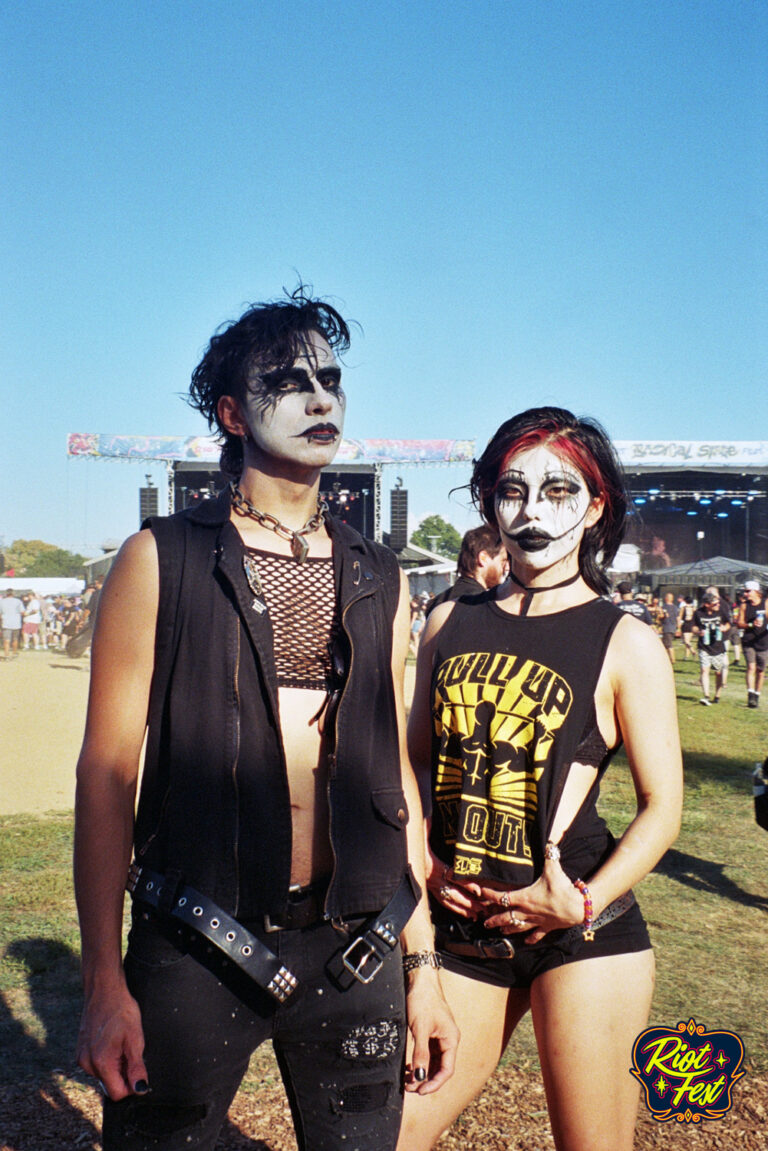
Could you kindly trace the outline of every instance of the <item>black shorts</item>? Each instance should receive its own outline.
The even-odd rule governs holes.
[[[433,906],[438,941],[437,945],[444,967],[449,971],[501,987],[529,988],[538,976],[557,967],[587,959],[639,952],[651,949],[651,944],[646,925],[639,907],[636,902],[626,912],[597,930],[593,941],[585,941],[579,933],[576,939],[568,930],[552,932],[537,944],[528,945],[524,943],[525,936],[512,935],[508,937],[515,947],[515,954],[512,958],[492,959],[455,955],[441,946],[444,936],[441,927],[449,928],[451,919],[461,928],[467,921],[449,914],[445,908]]]

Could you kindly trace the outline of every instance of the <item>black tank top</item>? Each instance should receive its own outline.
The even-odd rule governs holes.
[[[490,593],[473,603],[458,601],[438,637],[432,683],[433,734],[431,847],[462,878],[491,879],[515,885],[527,885],[542,871],[543,851],[571,762],[594,728],[594,694],[610,636],[622,616],[615,606],[601,599],[545,616],[514,616],[501,610]],[[597,785],[585,800],[594,811]],[[598,765],[604,770],[609,755]]]

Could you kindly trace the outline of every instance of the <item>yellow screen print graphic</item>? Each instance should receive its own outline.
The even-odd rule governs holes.
[[[434,722],[439,744],[435,799],[446,843],[455,845],[455,873],[466,875],[480,875],[485,858],[529,866],[531,855],[525,820],[534,820],[537,808],[537,784],[550,758],[556,734],[569,714],[573,692],[561,675],[534,660],[498,653],[468,653],[446,659],[437,670],[434,701]]]

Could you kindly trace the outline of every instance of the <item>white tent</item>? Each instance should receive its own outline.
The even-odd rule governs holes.
[[[46,597],[51,596],[66,595],[70,596],[81,594],[85,586],[84,580],[71,577],[18,577],[12,578],[2,577],[0,581],[0,594],[10,589],[18,593],[31,591]]]

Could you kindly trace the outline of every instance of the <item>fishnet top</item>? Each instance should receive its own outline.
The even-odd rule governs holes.
[[[331,671],[331,644],[338,628],[338,622],[332,557],[309,557],[300,565],[293,557],[275,554],[254,548],[246,548],[247,553],[256,561],[264,599],[268,608],[274,636],[274,650],[278,686],[322,690],[328,690]]]

